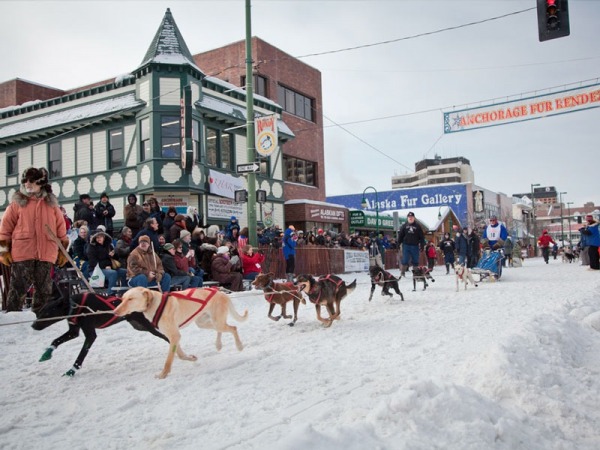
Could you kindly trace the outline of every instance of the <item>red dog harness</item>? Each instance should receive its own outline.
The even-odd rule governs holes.
[[[284,282],[286,283],[279,283],[287,289],[284,291],[275,291],[273,287],[267,286],[264,288],[269,288],[273,290],[269,293],[265,293],[265,299],[270,303],[272,303],[274,296],[279,295],[281,295],[289,293],[298,293],[298,287],[293,284],[294,283],[288,282]],[[270,285],[273,286],[273,284],[271,281]]]
[[[339,279],[341,280],[336,281],[331,278],[331,274],[327,275],[319,278],[318,281],[309,291],[308,295],[311,302],[316,304],[320,301],[322,290],[316,287],[318,282],[323,281],[328,281],[335,284],[336,289],[336,291],[343,282],[343,280]],[[318,289],[318,297],[314,299],[311,295],[313,295],[313,297]]]
[[[120,299],[116,296],[112,296],[106,297],[97,295],[96,298],[101,301],[107,306],[109,311],[111,310],[115,310],[120,303]],[[85,292],[81,300],[81,304],[73,305],[77,307],[72,310],[72,315],[76,315],[76,316],[84,314],[92,308],[86,307],[86,300],[89,293]],[[113,324],[113,322],[119,319],[116,315],[112,315],[106,322],[96,328],[105,328]],[[71,319],[70,318],[69,322],[76,326],[78,318],[79,317],[75,317]]]
[[[198,309],[187,319],[179,325],[179,329],[188,323],[201,312],[218,291],[218,288],[198,288],[209,291],[209,295],[204,299],[199,299],[192,296],[197,289],[190,289],[186,294],[177,292],[167,292],[163,293],[160,303],[151,322],[154,328],[158,328],[158,324],[166,306],[169,295],[179,299],[191,301],[199,304]]]

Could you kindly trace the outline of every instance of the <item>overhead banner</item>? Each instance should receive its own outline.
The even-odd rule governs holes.
[[[533,97],[451,112],[444,112],[444,134],[489,127],[545,117],[600,107],[600,83]]]
[[[210,193],[229,198],[234,199],[236,190],[244,189],[244,183],[243,179],[234,177],[231,175],[223,173],[210,169],[209,170],[209,189]]]
[[[263,156],[268,156],[273,153],[277,145],[277,141],[278,137],[277,132],[277,118],[274,114],[269,116],[257,117],[255,120],[255,148],[258,153]]]

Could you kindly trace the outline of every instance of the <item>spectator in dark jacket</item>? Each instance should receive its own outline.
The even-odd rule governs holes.
[[[95,214],[95,212],[91,198],[88,194],[81,194],[79,202],[76,202],[73,208],[74,210],[74,221],[83,220],[87,222],[87,225],[90,230],[96,229],[97,225]]]
[[[106,233],[100,231],[96,233],[90,238],[90,242],[87,249],[87,254],[91,273],[95,267],[99,265],[105,276],[107,283],[108,294],[114,295],[113,289],[116,285],[118,280],[121,280],[123,286],[125,284],[127,271],[123,268],[119,268],[115,270],[112,267],[111,259],[116,255],[112,246],[112,237]]]
[[[419,250],[424,250],[425,244],[425,240],[423,231],[420,225],[416,221],[413,211],[407,214],[407,220],[400,228],[398,235],[398,242],[402,247],[402,257],[401,276],[404,276],[406,271],[411,263],[413,267],[418,267],[419,263]]]
[[[468,235],[469,252],[468,253],[469,257],[468,258],[468,267],[472,268],[476,266],[479,260],[480,254],[480,240],[476,230],[472,229]]]
[[[109,202],[109,198],[106,192],[101,193],[100,201],[94,207],[97,226],[102,224],[106,229],[106,233],[112,237],[114,232],[113,222],[113,218],[115,215],[115,210],[113,205]]]
[[[163,248],[165,252],[161,258],[163,267],[165,272],[171,275],[171,286],[180,285],[182,290],[188,289],[190,286],[191,278],[188,273],[177,268],[174,257],[175,253],[175,246],[171,243],[166,243]]]
[[[463,230],[456,233],[456,237],[455,241],[456,251],[458,255],[458,263],[466,266],[469,254],[468,241],[467,237],[468,229],[464,228]]]
[[[163,221],[163,227],[165,236],[169,237],[169,234],[170,229],[175,222],[175,218],[178,214],[176,208],[172,206],[170,206],[167,211],[165,217]],[[168,238],[168,242],[172,242],[172,239]]]
[[[444,239],[441,241],[439,246],[442,251],[444,255],[444,260],[446,268],[446,274],[449,274],[449,270],[450,266],[454,264],[455,258],[454,254],[455,250],[455,242],[450,238],[450,233],[444,233]]]
[[[131,250],[133,250],[139,245],[139,241],[140,237],[144,236],[148,236],[151,241],[151,249],[158,253],[161,247],[161,245],[158,237],[159,233],[157,232],[158,228],[158,222],[153,218],[148,218],[144,224],[144,228],[138,232],[138,233],[133,239],[131,245]]]

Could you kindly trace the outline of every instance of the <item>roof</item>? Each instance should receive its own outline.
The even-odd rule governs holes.
[[[68,124],[74,124],[81,122],[88,124],[90,119],[108,115],[126,110],[131,110],[143,107],[145,102],[135,99],[135,93],[128,94],[62,110],[52,113],[35,117],[30,119],[10,123],[4,126],[0,127],[0,139],[11,137],[36,131]]]
[[[203,74],[200,68],[194,63],[194,59],[185,42],[177,26],[169,8],[168,8],[159,27],[147,51],[139,68],[151,63],[155,63],[181,65],[187,65],[191,66],[198,71]]]
[[[434,207],[425,207],[409,209],[393,210],[386,210],[385,213],[390,214],[397,212],[400,217],[406,217],[410,211],[414,212],[416,220],[424,226],[429,231],[434,231],[438,230],[440,226],[446,219],[449,214],[452,214],[453,220],[456,220],[456,225],[461,225],[450,207],[446,206],[436,206]]]

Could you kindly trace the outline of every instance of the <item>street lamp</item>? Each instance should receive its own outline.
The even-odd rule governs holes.
[[[363,196],[362,200],[361,205],[364,209],[368,207],[368,203],[366,199],[365,194],[368,189],[372,189],[374,191],[375,195],[375,200],[376,222],[376,229],[377,239],[379,236],[379,211],[378,198],[378,194],[377,190],[373,187],[372,186],[368,186],[363,192]]]
[[[566,196],[567,192],[559,192],[560,205],[561,211],[560,215],[561,221],[561,237],[562,245],[564,248],[564,227],[563,210],[562,195],[565,194]]]
[[[534,242],[534,257],[538,256],[537,255],[537,240],[536,219],[535,201],[534,196],[534,187],[542,186],[539,184],[531,184],[531,190],[532,210],[532,214]]]
[[[570,205],[574,204],[572,203],[574,202],[567,202],[568,210],[568,219],[569,237],[569,244],[571,247],[572,243],[571,226],[571,220]]]

